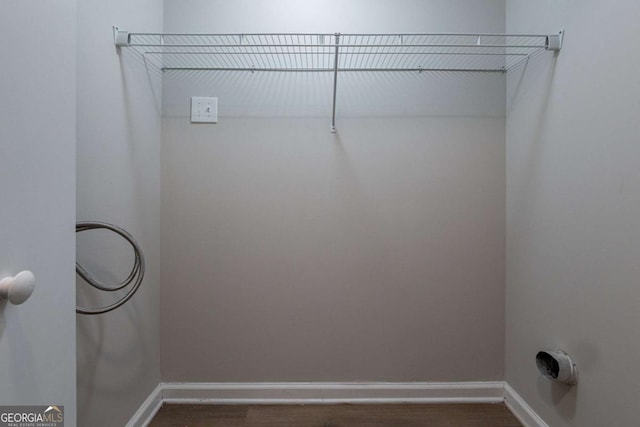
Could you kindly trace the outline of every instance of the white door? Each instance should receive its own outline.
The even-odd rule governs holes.
[[[19,307],[0,301],[0,405],[64,405],[66,427],[76,426],[75,369],[75,279],[74,270],[75,248],[75,54],[76,0],[1,0],[0,8],[0,278],[27,269],[36,274],[36,289],[29,300]]]

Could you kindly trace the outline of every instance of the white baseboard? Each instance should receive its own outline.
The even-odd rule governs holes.
[[[151,393],[147,399],[143,403],[126,425],[126,427],[147,427],[150,423],[163,404],[162,393],[162,384],[159,384]]]
[[[504,400],[506,405],[521,423],[526,427],[549,427],[548,425],[524,400],[508,383],[505,383],[504,390]]]
[[[328,404],[349,403],[353,404],[432,403],[503,403],[505,398],[505,383],[501,381],[493,382],[438,382],[380,383],[376,382],[348,383],[160,383],[145,401],[125,427],[147,427],[163,403],[186,404]],[[512,392],[522,403],[518,408],[529,408],[516,393]],[[524,424],[528,427],[549,427],[545,424]]]
[[[416,383],[166,383],[162,385],[163,401],[167,403],[238,404],[322,404],[345,403],[487,403],[503,402],[504,391],[503,382]]]

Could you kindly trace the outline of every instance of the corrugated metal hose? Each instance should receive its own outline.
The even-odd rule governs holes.
[[[78,222],[76,225],[76,233],[90,230],[101,229],[105,229],[113,232],[119,235],[127,241],[131,246],[134,252],[134,264],[127,278],[115,285],[104,284],[93,277],[83,266],[76,262],[76,272],[83,280],[96,289],[107,292],[114,292],[123,289],[132,284],[132,285],[124,296],[112,304],[103,307],[91,308],[76,305],[76,312],[80,314],[91,315],[95,315],[109,312],[118,308],[127,302],[138,290],[143,280],[145,272],[145,262],[142,250],[137,242],[126,230],[112,224],[100,222]]]

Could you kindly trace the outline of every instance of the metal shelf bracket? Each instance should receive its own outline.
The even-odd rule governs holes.
[[[113,26],[113,32],[114,42],[115,46],[119,48],[122,47],[129,47],[130,45],[130,34],[129,32],[120,30],[118,26]]]
[[[549,50],[557,52],[561,50],[563,41],[564,31],[560,31],[558,34],[552,35],[548,35],[546,39],[546,49]]]

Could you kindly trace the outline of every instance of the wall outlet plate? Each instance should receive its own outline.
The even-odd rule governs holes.
[[[218,121],[217,107],[218,101],[218,97],[191,97],[191,123],[217,123]]]

